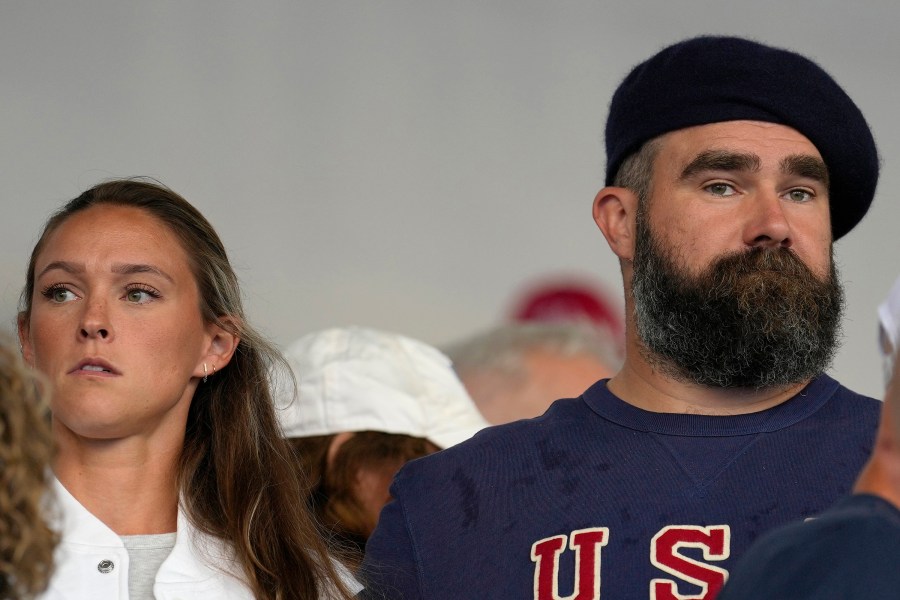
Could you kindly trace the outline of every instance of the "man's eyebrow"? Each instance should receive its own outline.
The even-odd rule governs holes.
[[[139,264],[125,263],[123,264],[115,264],[112,269],[113,274],[114,273],[126,275],[131,274],[150,273],[158,275],[173,283],[176,281],[171,276],[157,267],[147,264]]]
[[[725,150],[707,150],[697,155],[681,172],[680,179],[686,179],[700,172],[709,171],[759,171],[761,162],[756,154],[732,152]]]
[[[829,176],[827,167],[821,159],[811,155],[792,155],[784,158],[781,162],[781,169],[784,174],[791,174],[812,179],[821,182],[828,188],[829,182]]]

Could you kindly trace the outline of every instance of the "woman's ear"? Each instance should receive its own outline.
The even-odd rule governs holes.
[[[22,353],[23,359],[27,365],[34,368],[33,351],[30,340],[30,325],[24,313],[19,313],[17,320],[17,333],[20,346]]]
[[[597,225],[602,232],[611,250],[622,260],[631,261],[634,255],[635,224],[638,198],[630,189],[619,187],[604,187],[595,197],[593,205],[593,217]]]
[[[225,367],[230,361],[238,347],[240,339],[236,333],[232,333],[237,327],[230,327],[226,328],[216,323],[209,323],[207,327],[207,339],[205,351],[194,372],[195,377],[204,378],[211,376],[217,371]],[[234,319],[227,317],[221,320],[228,326]]]

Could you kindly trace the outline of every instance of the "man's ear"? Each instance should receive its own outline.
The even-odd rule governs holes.
[[[634,255],[635,237],[635,226],[638,197],[630,189],[619,187],[604,187],[595,197],[593,205],[593,217],[597,225],[602,232],[611,250],[622,260],[631,261]]]
[[[30,324],[25,313],[20,312],[17,318],[17,334],[23,358],[27,365],[34,368],[33,351],[30,339]]]
[[[207,339],[205,351],[200,361],[195,368],[194,376],[200,378],[211,376],[217,371],[225,367],[230,361],[237,349],[240,339],[237,334],[232,332],[238,329],[237,327],[226,327],[211,322],[207,326]],[[228,326],[234,319],[227,317],[221,320]]]

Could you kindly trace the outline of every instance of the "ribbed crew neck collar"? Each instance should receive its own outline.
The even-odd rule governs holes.
[[[596,383],[584,393],[583,397],[588,406],[600,416],[620,425],[635,430],[670,435],[707,437],[745,435],[779,430],[799,422],[818,410],[834,395],[841,384],[823,373],[815,378],[803,389],[790,399],[774,407],[758,412],[739,415],[723,416],[651,412],[632,405],[614,395],[607,387],[605,379]]]

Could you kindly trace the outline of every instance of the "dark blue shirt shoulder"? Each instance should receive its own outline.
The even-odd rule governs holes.
[[[779,528],[760,538],[748,551],[735,569],[718,600],[768,599],[819,600],[843,600],[897,598],[900,593],[900,511],[884,499],[871,495],[856,495],[844,499],[817,518]]]

